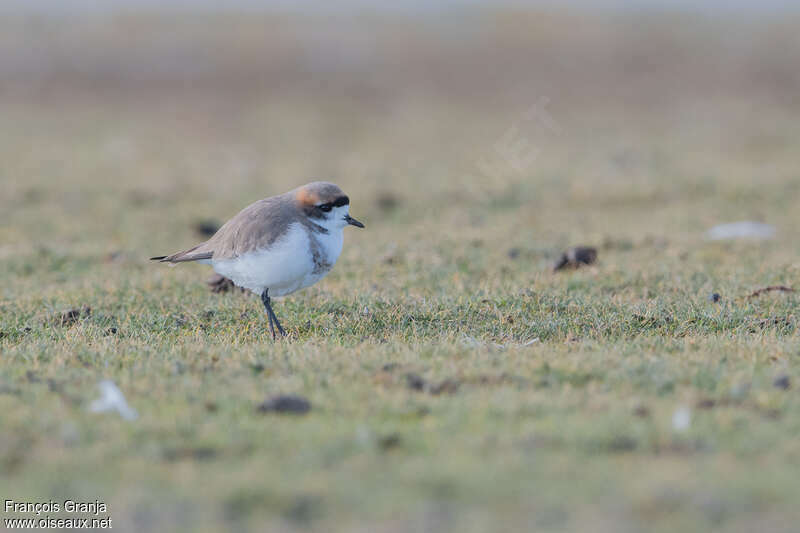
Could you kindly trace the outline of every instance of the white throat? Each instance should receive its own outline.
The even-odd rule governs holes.
[[[320,226],[326,230],[331,234],[337,233],[341,234],[342,230],[348,225],[346,218],[349,214],[349,205],[345,205],[343,206],[335,207],[322,219],[312,219],[314,223]]]

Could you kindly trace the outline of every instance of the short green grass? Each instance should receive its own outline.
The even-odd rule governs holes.
[[[250,97],[215,110],[213,95],[162,107],[159,98],[102,95],[94,100],[77,98],[67,107],[18,97],[5,102],[0,127],[0,353],[0,494],[7,499],[39,501],[72,499],[107,502],[116,528],[128,531],[444,531],[793,531],[800,518],[800,342],[797,292],[747,296],[761,286],[800,286],[800,175],[797,170],[800,131],[782,108],[765,108],[760,118],[775,127],[768,135],[745,113],[723,102],[699,101],[718,121],[710,125],[658,109],[622,122],[610,108],[583,113],[552,98],[561,133],[536,136],[539,158],[521,173],[498,163],[498,176],[483,176],[477,163],[516,118],[514,109],[483,109],[443,100],[405,102],[402,114],[389,119],[383,107],[348,100],[325,104],[304,96]],[[368,228],[347,231],[343,256],[327,279],[274,305],[291,338],[273,343],[259,299],[242,293],[213,294],[206,288],[207,266],[153,264],[146,257],[180,250],[198,241],[191,224],[209,217],[222,220],[256,198],[282,192],[314,176],[335,179],[352,197],[352,211]],[[716,223],[759,218],[779,228],[774,241],[708,243],[702,234]],[[101,379],[113,379],[140,415],[135,422],[87,410]],[[550,272],[551,264],[566,246],[596,245],[599,263],[576,271]],[[305,416],[260,413],[257,405],[277,393],[308,397],[313,407]],[[679,408],[692,413],[688,429],[674,429],[672,419]],[[77,320],[60,323],[61,312],[89,307]],[[207,132],[194,121],[225,125]],[[338,138],[329,136],[337,124],[347,125]]]

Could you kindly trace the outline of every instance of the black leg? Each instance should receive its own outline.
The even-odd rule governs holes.
[[[268,289],[265,289],[261,296],[261,299],[267,313],[268,317],[269,326],[273,340],[275,340],[276,336],[274,327],[273,322],[273,314],[271,309],[270,300],[268,293]]]
[[[275,326],[277,326],[279,333],[283,336],[287,335],[286,334],[272,309],[270,302],[270,298],[268,295],[268,289],[265,289],[261,296],[262,302],[268,315],[270,329],[273,339],[276,339]]]
[[[267,309],[268,321],[270,330],[273,340],[277,339],[276,338],[275,330],[272,315]]]
[[[281,336],[286,336],[286,333],[284,329],[283,329],[270,305],[269,311],[272,315],[272,319],[279,332]]]

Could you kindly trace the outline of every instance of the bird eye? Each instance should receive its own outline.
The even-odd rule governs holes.
[[[330,212],[332,208],[331,204],[323,204],[319,206],[318,207],[324,212]]]

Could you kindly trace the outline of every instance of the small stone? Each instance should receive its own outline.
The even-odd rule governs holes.
[[[782,375],[775,378],[772,385],[783,390],[787,390],[791,388],[791,381],[789,375]]]
[[[292,395],[279,395],[264,401],[258,405],[257,410],[261,413],[268,413],[289,414],[300,415],[308,413],[311,409],[311,403],[306,399],[300,396]]]
[[[406,383],[407,387],[413,390],[421,391],[425,388],[426,382],[422,377],[414,373],[410,373],[406,375]]]
[[[383,436],[378,439],[378,445],[381,450],[386,451],[390,450],[399,446],[402,442],[402,438],[400,434],[396,433],[393,433]]]

